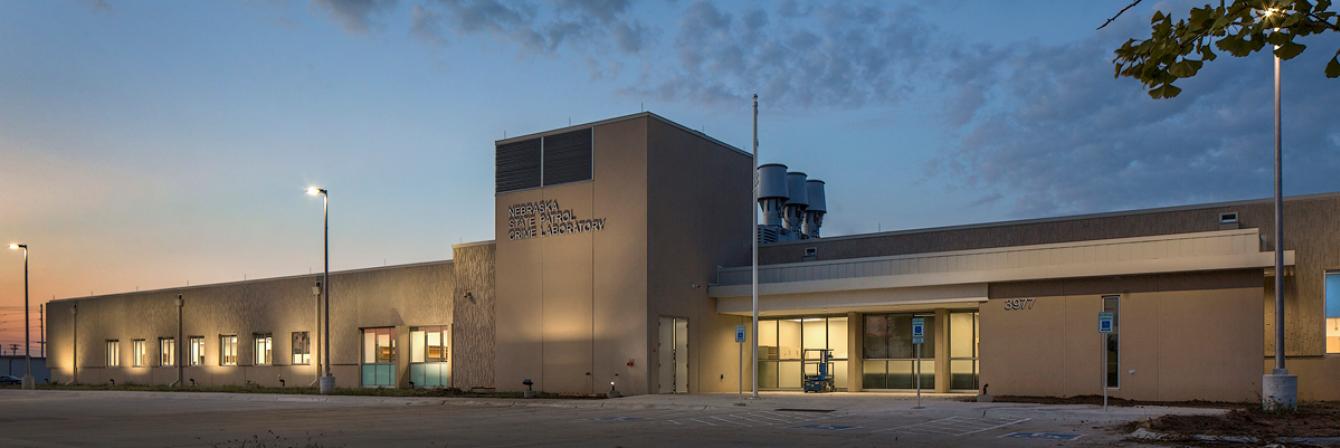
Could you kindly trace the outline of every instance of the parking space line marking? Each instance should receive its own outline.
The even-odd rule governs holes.
[[[872,432],[880,432],[896,430],[913,427],[930,423],[953,419],[954,417],[945,418],[923,422],[900,426],[895,427],[885,428],[879,430],[871,431]]]
[[[718,425],[702,420],[694,418],[690,418],[689,420],[694,421],[700,423],[706,424],[710,426],[718,426]]]
[[[960,434],[960,436],[965,435],[977,433],[1002,428],[1008,426],[1025,422],[1031,420],[1031,418],[1024,418],[1021,419],[1004,423],[986,428],[981,429]]]

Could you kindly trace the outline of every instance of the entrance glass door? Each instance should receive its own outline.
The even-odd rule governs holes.
[[[396,387],[396,342],[395,331],[393,327],[383,327],[381,328],[363,328],[362,387]]]

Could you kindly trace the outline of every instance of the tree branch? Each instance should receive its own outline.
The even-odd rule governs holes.
[[[1133,0],[1132,2],[1123,8],[1117,13],[1115,15],[1108,19],[1101,25],[1096,30],[1101,30],[1110,24],[1118,18],[1127,11],[1137,5],[1141,3],[1142,0]]]
[[[1314,14],[1309,12],[1307,15],[1311,18],[1318,22],[1335,31],[1340,31],[1340,20],[1337,20],[1337,24],[1333,24],[1328,21],[1322,19]]]

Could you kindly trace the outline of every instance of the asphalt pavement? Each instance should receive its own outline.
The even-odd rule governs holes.
[[[0,447],[84,447],[316,447],[399,446],[428,447],[484,446],[495,447],[530,446],[694,446],[968,446],[1027,447],[1139,445],[1111,427],[1120,423],[1171,413],[1193,414],[1224,412],[1210,408],[1114,407],[1106,411],[1096,406],[969,402],[958,396],[927,396],[919,403],[908,394],[848,393],[827,394],[769,393],[756,400],[742,400],[733,394],[683,395],[647,395],[605,400],[535,400],[460,398],[424,398],[165,392],[0,390]]]

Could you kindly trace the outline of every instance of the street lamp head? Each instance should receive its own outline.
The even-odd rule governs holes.
[[[326,194],[328,192],[323,188],[315,186],[309,186],[306,190],[306,194],[313,196],[318,196]]]
[[[27,249],[27,244],[15,243],[10,243],[8,247],[11,250]]]

